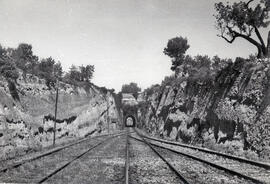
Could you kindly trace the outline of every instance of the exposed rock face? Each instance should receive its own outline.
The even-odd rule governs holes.
[[[1,146],[0,158],[12,157],[19,152],[28,151],[34,149],[38,149],[52,144],[53,133],[55,102],[56,94],[55,89],[50,89],[46,86],[45,81],[34,76],[28,75],[25,79],[19,78],[16,86],[19,99],[14,98],[8,83],[4,79],[0,79],[0,148]],[[110,129],[115,129],[120,126],[117,124],[118,114],[115,104],[114,98],[110,91],[104,93],[95,86],[91,86],[89,90],[80,87],[75,88],[70,85],[60,82],[59,89],[58,109],[56,123],[56,143],[64,142],[68,140],[80,138],[95,133],[101,133],[108,130],[108,120],[113,119],[115,123],[109,123]]]
[[[145,99],[146,107],[144,107],[147,111],[140,117],[142,125],[148,132],[187,143],[194,143],[213,148],[223,146],[227,151],[231,152],[247,150],[251,150],[263,157],[269,158],[270,146],[270,85],[270,66],[269,61],[256,61],[256,63],[242,62],[233,63],[217,73],[213,81],[208,81],[192,80],[186,76],[178,77],[175,85],[168,86],[150,95],[143,94]]]

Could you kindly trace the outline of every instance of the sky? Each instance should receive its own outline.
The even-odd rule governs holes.
[[[105,86],[119,91],[123,84],[135,82],[144,89],[154,84],[160,83],[165,76],[173,74],[170,68],[171,63],[170,58],[163,54],[163,50],[169,39],[178,36],[187,37],[190,47],[187,53],[194,56],[198,54],[213,56],[218,55],[224,58],[246,57],[252,53],[256,53],[256,49],[245,40],[237,39],[233,44],[229,44],[215,35],[219,33],[215,28],[214,9],[214,3],[222,0],[99,0],[0,0],[0,44],[5,47],[17,47],[19,43],[30,43],[33,47],[34,54],[41,58],[52,57],[61,62],[65,71],[73,64],[77,66],[91,64],[95,66],[95,71],[93,81],[96,85]],[[266,39],[266,30],[263,34]]]

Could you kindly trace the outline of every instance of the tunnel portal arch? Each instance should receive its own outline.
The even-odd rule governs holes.
[[[138,115],[137,113],[138,109],[138,103],[137,101],[132,94],[124,93],[122,95],[122,111],[123,123],[125,127],[135,127],[137,123]]]
[[[133,115],[128,114],[128,116],[127,114],[124,120],[125,126],[128,127],[135,127],[137,120],[135,116]]]

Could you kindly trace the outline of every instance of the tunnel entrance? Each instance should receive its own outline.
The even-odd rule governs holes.
[[[122,111],[123,123],[125,127],[135,127],[137,122],[137,116],[138,106],[137,108],[138,103],[137,101],[132,94],[123,93],[122,96]]]
[[[136,122],[136,118],[134,116],[130,115],[128,115],[127,117],[126,115],[125,122],[125,126],[128,127],[135,127]]]

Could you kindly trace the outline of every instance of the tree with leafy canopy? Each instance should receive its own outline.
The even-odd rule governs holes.
[[[159,91],[161,87],[159,84],[156,84],[152,85],[144,90],[144,93],[148,96],[153,95],[151,94],[155,94],[154,93]]]
[[[26,77],[26,73],[34,73],[34,70],[38,62],[38,57],[34,55],[33,54],[32,47],[30,44],[22,43],[21,43],[16,49],[11,52],[11,57],[15,60],[16,66],[22,70],[23,71],[23,75],[24,79]]]
[[[78,68],[79,67],[77,67],[74,65],[72,65],[69,69],[69,71],[70,79],[76,81],[81,81],[81,77],[82,79],[81,74],[81,73]]]
[[[58,79],[60,80],[61,79],[63,75],[63,71],[62,66],[59,60],[58,62],[53,65],[53,76]]]
[[[269,19],[270,4],[270,0],[249,0],[245,1],[235,2],[232,4],[220,2],[215,4],[216,15],[214,15],[216,19],[216,26],[219,31],[220,29],[220,33],[221,34],[217,35],[225,40],[229,43],[233,43],[236,38],[242,38],[246,40],[257,48],[258,52],[257,56],[258,58],[269,57],[270,51],[270,31],[268,32],[267,45],[265,42],[260,32],[260,29],[267,28],[270,22]]]
[[[8,87],[10,91],[10,93],[14,100],[19,101],[20,101],[19,94],[18,96],[16,85],[19,74],[17,70],[16,66],[14,62],[7,54],[6,49],[4,49],[0,44],[0,75],[6,79],[8,83]]]
[[[87,81],[89,81],[93,78],[93,74],[95,70],[95,69],[94,65],[87,65],[86,68],[85,73],[85,77]]]
[[[51,58],[42,59],[39,64],[38,68],[39,72],[39,76],[42,78],[46,78],[50,76],[52,76],[53,72],[53,66],[55,63],[55,61],[50,57]]]
[[[212,59],[212,67],[215,72],[219,72],[220,71],[229,65],[232,64],[232,59],[221,59],[219,56],[215,55]]]
[[[139,97],[138,96],[138,94],[141,90],[140,86],[139,88],[137,84],[138,83],[131,82],[130,84],[126,84],[122,85],[122,87],[121,92],[124,93],[132,93],[135,98]]]
[[[60,62],[56,63],[54,59],[52,57],[48,57],[50,58],[42,59],[40,62],[38,66],[39,74],[40,77],[45,79],[46,81],[46,85],[50,88],[55,86],[55,83],[57,79],[61,79],[63,73],[61,64]]]
[[[188,50],[190,46],[189,46],[187,38],[184,38],[180,36],[181,37],[176,37],[169,40],[165,49],[164,47],[164,54],[170,56],[168,57],[172,58],[172,63],[171,70],[174,71],[175,71],[177,67],[181,65],[184,61],[186,51]]]
[[[6,55],[7,51],[6,53],[6,49],[3,48],[1,44],[0,47],[0,58],[3,59]]]
[[[10,81],[12,81],[16,83],[17,78],[18,80],[19,74],[15,65],[14,61],[10,60],[12,59],[8,57],[5,49],[0,45],[0,75],[1,75],[5,78]]]
[[[63,80],[68,83],[76,86],[80,85],[84,85],[89,86],[90,84],[90,80],[92,79],[94,71],[94,65],[89,65],[83,66],[83,65],[78,67],[74,65],[72,65],[69,69],[69,70],[64,76]]]
[[[83,65],[79,67],[81,74],[81,81],[86,81],[88,82],[92,79],[94,71],[94,65],[89,65],[83,66]]]

